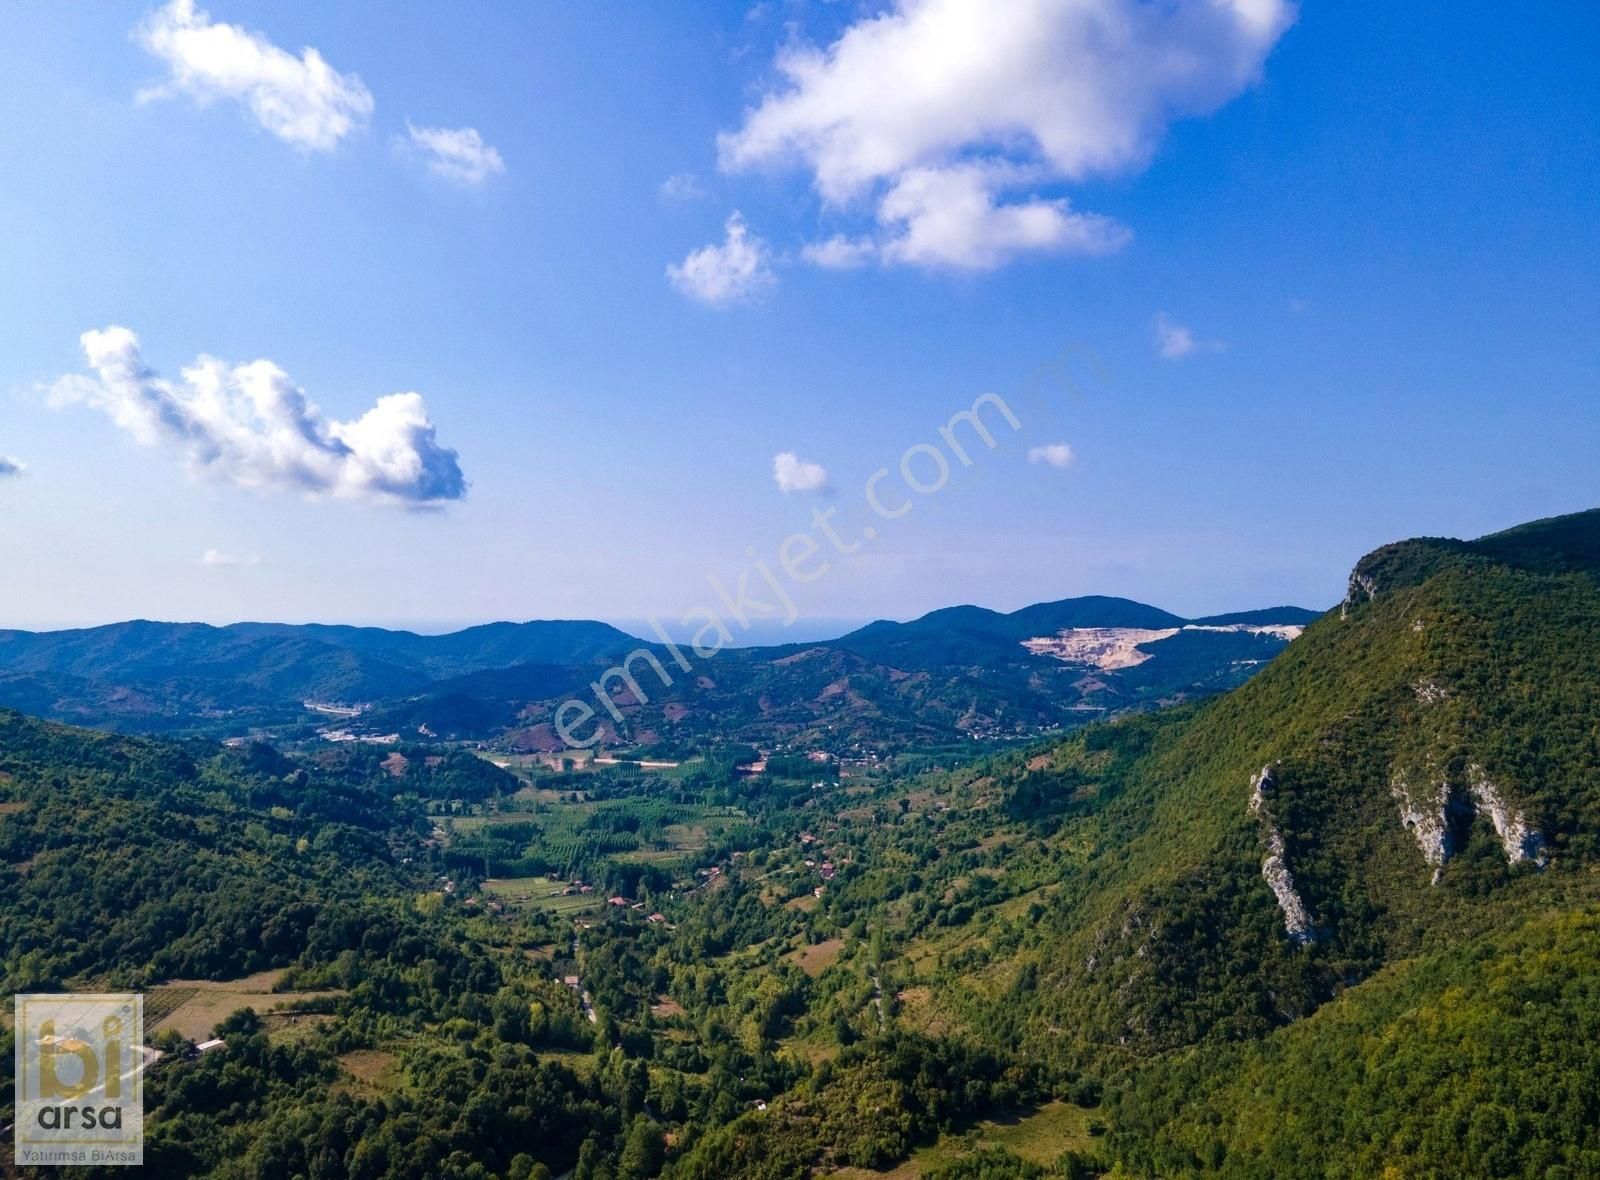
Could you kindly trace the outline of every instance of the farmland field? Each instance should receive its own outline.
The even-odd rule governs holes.
[[[482,889],[486,895],[511,907],[535,907],[557,914],[574,914],[593,910],[604,904],[604,899],[595,893],[562,895],[563,883],[540,877],[485,879]]]
[[[945,1135],[936,1143],[917,1151],[897,1168],[884,1172],[845,1167],[827,1174],[837,1180],[912,1180],[948,1166],[975,1150],[998,1146],[1034,1164],[1048,1167],[1069,1150],[1090,1153],[1094,1152],[1095,1140],[1089,1131],[1090,1113],[1082,1108],[1061,1102],[1052,1102],[1017,1118],[981,1121],[964,1135]]]
[[[816,944],[804,946],[782,957],[793,962],[809,976],[816,977],[838,960],[845,941],[840,938],[832,938]]]
[[[281,970],[262,971],[233,981],[175,980],[149,989],[145,1001],[145,1019],[147,1034],[171,1027],[190,1040],[202,1041],[211,1037],[213,1027],[236,1010],[249,1007],[265,1017],[297,1001],[318,998],[332,999],[344,993],[336,991],[304,992],[273,992],[273,988],[285,973]],[[288,1027],[291,1021],[315,1022],[314,1018],[301,1014],[284,1014],[267,1019],[268,1027]]]
[[[499,881],[543,878],[551,873],[561,880],[604,880],[604,866],[642,866],[657,872],[675,875],[691,871],[701,853],[751,822],[741,807],[684,799],[681,790],[669,787],[654,776],[611,779],[609,771],[593,776],[596,784],[606,779],[604,790],[591,793],[530,785],[492,803],[472,808],[473,814],[441,816],[436,820],[445,834],[451,865]],[[539,891],[516,899],[520,905],[535,899]]]

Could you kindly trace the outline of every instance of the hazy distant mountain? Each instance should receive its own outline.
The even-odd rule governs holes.
[[[461,675],[486,669],[529,663],[580,665],[607,661],[637,645],[634,637],[606,623],[584,620],[496,622],[441,635],[424,635],[378,628],[315,624],[301,625],[244,623],[226,629],[240,633],[289,638],[300,636],[312,638],[325,644],[438,677]]]
[[[1122,598],[1089,596],[1029,606],[1007,614],[973,606],[958,606],[935,611],[909,622],[876,621],[835,641],[834,646],[902,667],[942,667],[954,664],[1006,661],[1016,658],[1018,645],[1028,640],[1053,636],[1064,630],[1090,629],[1165,630],[1192,624],[1285,624],[1303,626],[1317,616],[1316,612],[1290,606],[1190,621],[1155,607]]]
[[[487,624],[439,636],[369,627],[244,623],[223,627],[138,621],[56,633],[0,632],[0,702],[47,717],[132,731],[243,733],[255,728],[312,730],[304,703],[368,709],[356,726],[373,732],[481,740],[498,737],[540,749],[560,744],[550,724],[554,706],[570,694],[582,695],[603,670],[644,646],[677,675],[665,686],[644,667],[644,700],[619,699],[622,722],[607,721],[606,741],[690,747],[707,739],[931,743],[959,736],[1022,735],[1152,702],[1177,700],[1234,686],[1275,654],[1314,612],[1287,607],[1195,622],[1128,599],[1087,597],[1030,606],[1008,614],[973,606],[951,607],[905,623],[881,621],[821,643],[727,649],[684,675],[661,645],[646,644],[610,624],[582,620]]]
[[[637,645],[633,638],[607,624],[585,621],[497,623],[440,636],[341,626],[244,623],[224,627],[139,620],[93,628],[51,632],[0,631],[0,703],[52,718],[133,731],[221,731],[252,724],[279,725],[298,718],[303,700],[355,704],[421,693],[445,678],[524,663],[578,666],[605,662]]]

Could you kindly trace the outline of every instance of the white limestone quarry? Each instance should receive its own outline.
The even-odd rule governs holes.
[[[1284,916],[1285,927],[1289,937],[1297,943],[1304,944],[1314,940],[1316,933],[1310,914],[1295,888],[1293,879],[1285,860],[1285,844],[1270,815],[1266,800],[1277,787],[1273,768],[1269,765],[1252,778],[1250,808],[1262,825],[1268,853],[1262,864],[1262,875],[1271,889]]]
[[[1487,813],[1501,842],[1509,864],[1532,862],[1542,867],[1546,862],[1541,834],[1526,824],[1521,813],[1512,810],[1480,765],[1475,763],[1467,766],[1468,789],[1479,814]]]
[[[1288,642],[1297,638],[1305,631],[1305,626],[1300,624],[1255,624],[1235,623],[1233,624],[1187,624],[1182,627],[1182,631],[1226,633],[1244,633],[1273,636]]]
[[[1022,645],[1033,654],[1049,656],[1067,663],[1086,665],[1109,671],[1136,666],[1151,658],[1153,654],[1140,648],[1169,639],[1184,632],[1244,633],[1269,636],[1290,642],[1305,630],[1301,624],[1242,624],[1187,624],[1178,628],[1153,629],[1108,627],[1063,629],[1053,636],[1044,636],[1023,640]]]
[[[1062,630],[1054,636],[1033,638],[1022,641],[1022,645],[1032,654],[1050,656],[1067,663],[1088,665],[1108,671],[1136,666],[1151,658],[1151,653],[1139,650],[1139,646],[1171,638],[1179,633],[1179,629],[1105,628],[1073,628]]]

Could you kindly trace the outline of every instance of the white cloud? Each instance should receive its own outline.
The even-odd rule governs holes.
[[[1156,316],[1154,323],[1155,336],[1159,354],[1166,359],[1174,359],[1182,357],[1194,351],[1196,345],[1192,330],[1185,326],[1172,322],[1164,313]]]
[[[7,478],[19,476],[26,471],[26,466],[20,460],[0,454],[0,478]]]
[[[429,171],[446,180],[469,187],[480,186],[492,177],[505,172],[504,160],[496,149],[484,141],[476,129],[468,127],[456,129],[417,127],[407,121],[408,136],[404,142],[423,159]]]
[[[750,236],[742,216],[736,211],[727,220],[723,244],[711,244],[691,252],[681,263],[667,266],[667,275],[674,286],[684,295],[712,306],[724,306],[753,297],[775,281],[769,265],[769,252],[764,242]]]
[[[182,92],[203,105],[219,98],[245,104],[262,127],[282,140],[309,151],[331,151],[342,138],[365,124],[374,107],[373,97],[357,75],[336,73],[314,48],[304,47],[297,58],[260,35],[235,24],[216,23],[190,0],[174,0],[149,15],[134,31],[140,44],[170,67],[170,82],[141,93],[141,101]]]
[[[1071,211],[1066,200],[1033,198],[1009,204],[996,204],[996,170],[976,165],[913,169],[901,175],[883,197],[878,208],[880,222],[894,229],[880,249],[885,262],[988,270],[1030,251],[1098,255],[1116,251],[1131,238],[1130,230],[1110,218]]]
[[[839,209],[872,201],[879,226],[869,248],[813,247],[806,256],[826,266],[874,252],[885,263],[989,269],[1025,252],[1104,253],[1124,245],[1131,232],[1108,218],[1073,211],[1064,199],[1039,195],[1040,186],[1136,171],[1146,165],[1170,121],[1215,110],[1250,85],[1295,12],[1288,0],[1006,0],[896,0],[887,12],[853,23],[829,48],[791,47],[776,62],[787,84],[747,113],[741,128],[718,137],[721,166],[735,171],[797,159],[808,168],[824,204]]]
[[[692,173],[685,172],[671,176],[659,186],[659,194],[664,200],[679,201],[691,201],[705,198],[708,193],[697,177]]]
[[[839,234],[821,242],[806,244],[801,252],[803,258],[812,263],[829,269],[851,269],[862,266],[878,256],[879,248],[876,242],[866,237],[852,238]]]
[[[828,490],[828,477],[825,468],[816,463],[800,459],[794,451],[776,454],[773,461],[774,478],[780,490],[787,494],[798,492],[819,492]]]
[[[1036,199],[996,205],[997,176],[1016,171],[989,165],[963,165],[940,168],[917,168],[904,173],[883,194],[876,211],[881,233],[851,238],[841,234],[802,248],[802,258],[832,270],[858,267],[870,261],[968,269],[992,269],[1028,251],[1104,254],[1119,250],[1132,236],[1124,225],[1103,216],[1074,212],[1065,199]]]
[[[234,555],[212,548],[205,551],[199,559],[199,564],[206,567],[223,568],[254,567],[261,563],[258,555]]]
[[[169,382],[144,364],[134,332],[116,326],[85,332],[80,339],[94,378],[74,374],[57,380],[48,391],[53,406],[83,403],[102,411],[143,446],[167,446],[178,452],[192,472],[243,487],[266,490],[292,490],[349,501],[428,507],[463,498],[467,488],[455,451],[439,445],[422,396],[413,392],[384,395],[360,417],[344,423],[326,418],[279,366],[265,359],[234,366],[204,354],[182,372],[182,382]]]
[[[1182,358],[1195,352],[1222,352],[1226,347],[1220,340],[1197,338],[1191,328],[1173,321],[1164,313],[1158,313],[1154,320],[1154,335],[1158,353],[1162,358],[1170,360]]]
[[[1071,447],[1064,443],[1052,443],[1031,448],[1028,453],[1028,462],[1033,463],[1042,463],[1058,469],[1065,469],[1075,461],[1075,455]]]

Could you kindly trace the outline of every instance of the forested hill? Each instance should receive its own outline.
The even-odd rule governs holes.
[[[1012,813],[1047,840],[1071,842],[1070,866],[1015,952],[977,954],[989,966],[944,989],[941,1018],[995,1031],[1022,1050],[1117,1077],[1117,1144],[1137,1175],[1600,1175],[1595,1081],[1600,1058],[1572,1038],[1600,1020],[1600,803],[1600,515],[1587,512],[1469,542],[1422,540],[1384,547],[1355,566],[1348,599],[1245,687],[1197,707],[1095,727],[1000,775]]]
[[[1052,747],[921,779],[904,788],[901,821],[880,813],[861,869],[829,887],[828,914],[873,930],[869,982],[897,999],[900,1026],[982,1045],[1051,1079],[1057,1096],[1099,1091],[1107,1136],[1091,1164],[1079,1156],[1054,1173],[1000,1150],[948,1175],[1012,1177],[1091,1174],[1097,1166],[1137,1177],[1583,1177],[1600,1169],[1600,778],[1600,512],[1527,525],[1473,542],[1424,539],[1383,547],[1354,566],[1348,598],[1242,688],[1199,704],[1088,727]],[[802,1149],[773,1122],[750,1117],[702,1151],[707,1178]],[[824,1141],[831,1125],[798,1103],[783,1110]]]
[[[1075,965],[1057,982],[1073,991],[1128,954],[1138,959],[1124,997],[1137,997],[1145,981],[1183,978],[1203,996],[1235,995],[1233,1019],[1266,1024],[1308,1010],[1346,980],[1413,952],[1440,927],[1494,915],[1507,899],[1543,890],[1600,856],[1600,593],[1592,551],[1600,513],[1587,513],[1468,543],[1411,542],[1379,550],[1354,567],[1349,598],[1250,683],[1188,716],[1154,717],[1085,734],[1052,754],[1051,782],[1027,791],[1047,809],[1062,804],[1061,783],[1092,789],[1120,847],[1115,866],[1091,866],[1094,902],[1124,915],[1176,907],[1186,920],[1095,929],[1097,967]],[[1164,1004],[1125,1006],[1101,1032],[1161,1046],[1181,1043],[1203,1029],[1193,1013]],[[1268,970],[1241,989],[1234,951]]]
[[[397,778],[365,751],[333,750],[319,761],[296,764],[265,745],[226,750],[201,742],[181,744],[115,736],[48,724],[0,708],[0,992],[45,991],[91,983],[133,987],[168,976],[218,978],[304,961],[324,962],[347,948],[348,929],[372,917],[374,898],[402,899],[428,884],[425,803],[430,798],[480,799],[515,783],[493,766],[463,753]]]
[[[1221,691],[1239,683],[1272,658],[1315,613],[1291,607],[1191,621],[1124,599],[1089,597],[1039,604],[1006,614],[971,606],[944,609],[907,623],[879,622],[827,643],[731,649],[697,656],[695,674],[645,680],[641,697],[615,689],[620,716],[605,719],[604,741],[672,758],[702,752],[718,740],[901,747],[987,737],[1014,738],[1135,708]],[[408,739],[494,741],[511,751],[561,748],[552,724],[555,707],[572,694],[594,696],[593,681],[637,652],[636,666],[681,670],[680,656],[605,624],[580,620],[490,624],[443,635],[340,626],[243,623],[226,626],[138,621],[58,632],[0,631],[0,703],[42,717],[128,732],[221,738],[269,735],[275,740],[311,739],[333,719],[366,737],[399,733]]]
[[[1190,620],[1155,607],[1123,598],[1088,596],[1034,605],[1007,614],[973,606],[948,607],[904,623],[879,620],[842,637],[829,646],[871,657],[900,668],[939,668],[961,663],[994,665],[1006,662],[1025,641],[1080,629],[1158,632],[1189,627],[1304,626],[1319,616],[1316,611],[1286,606]]]

